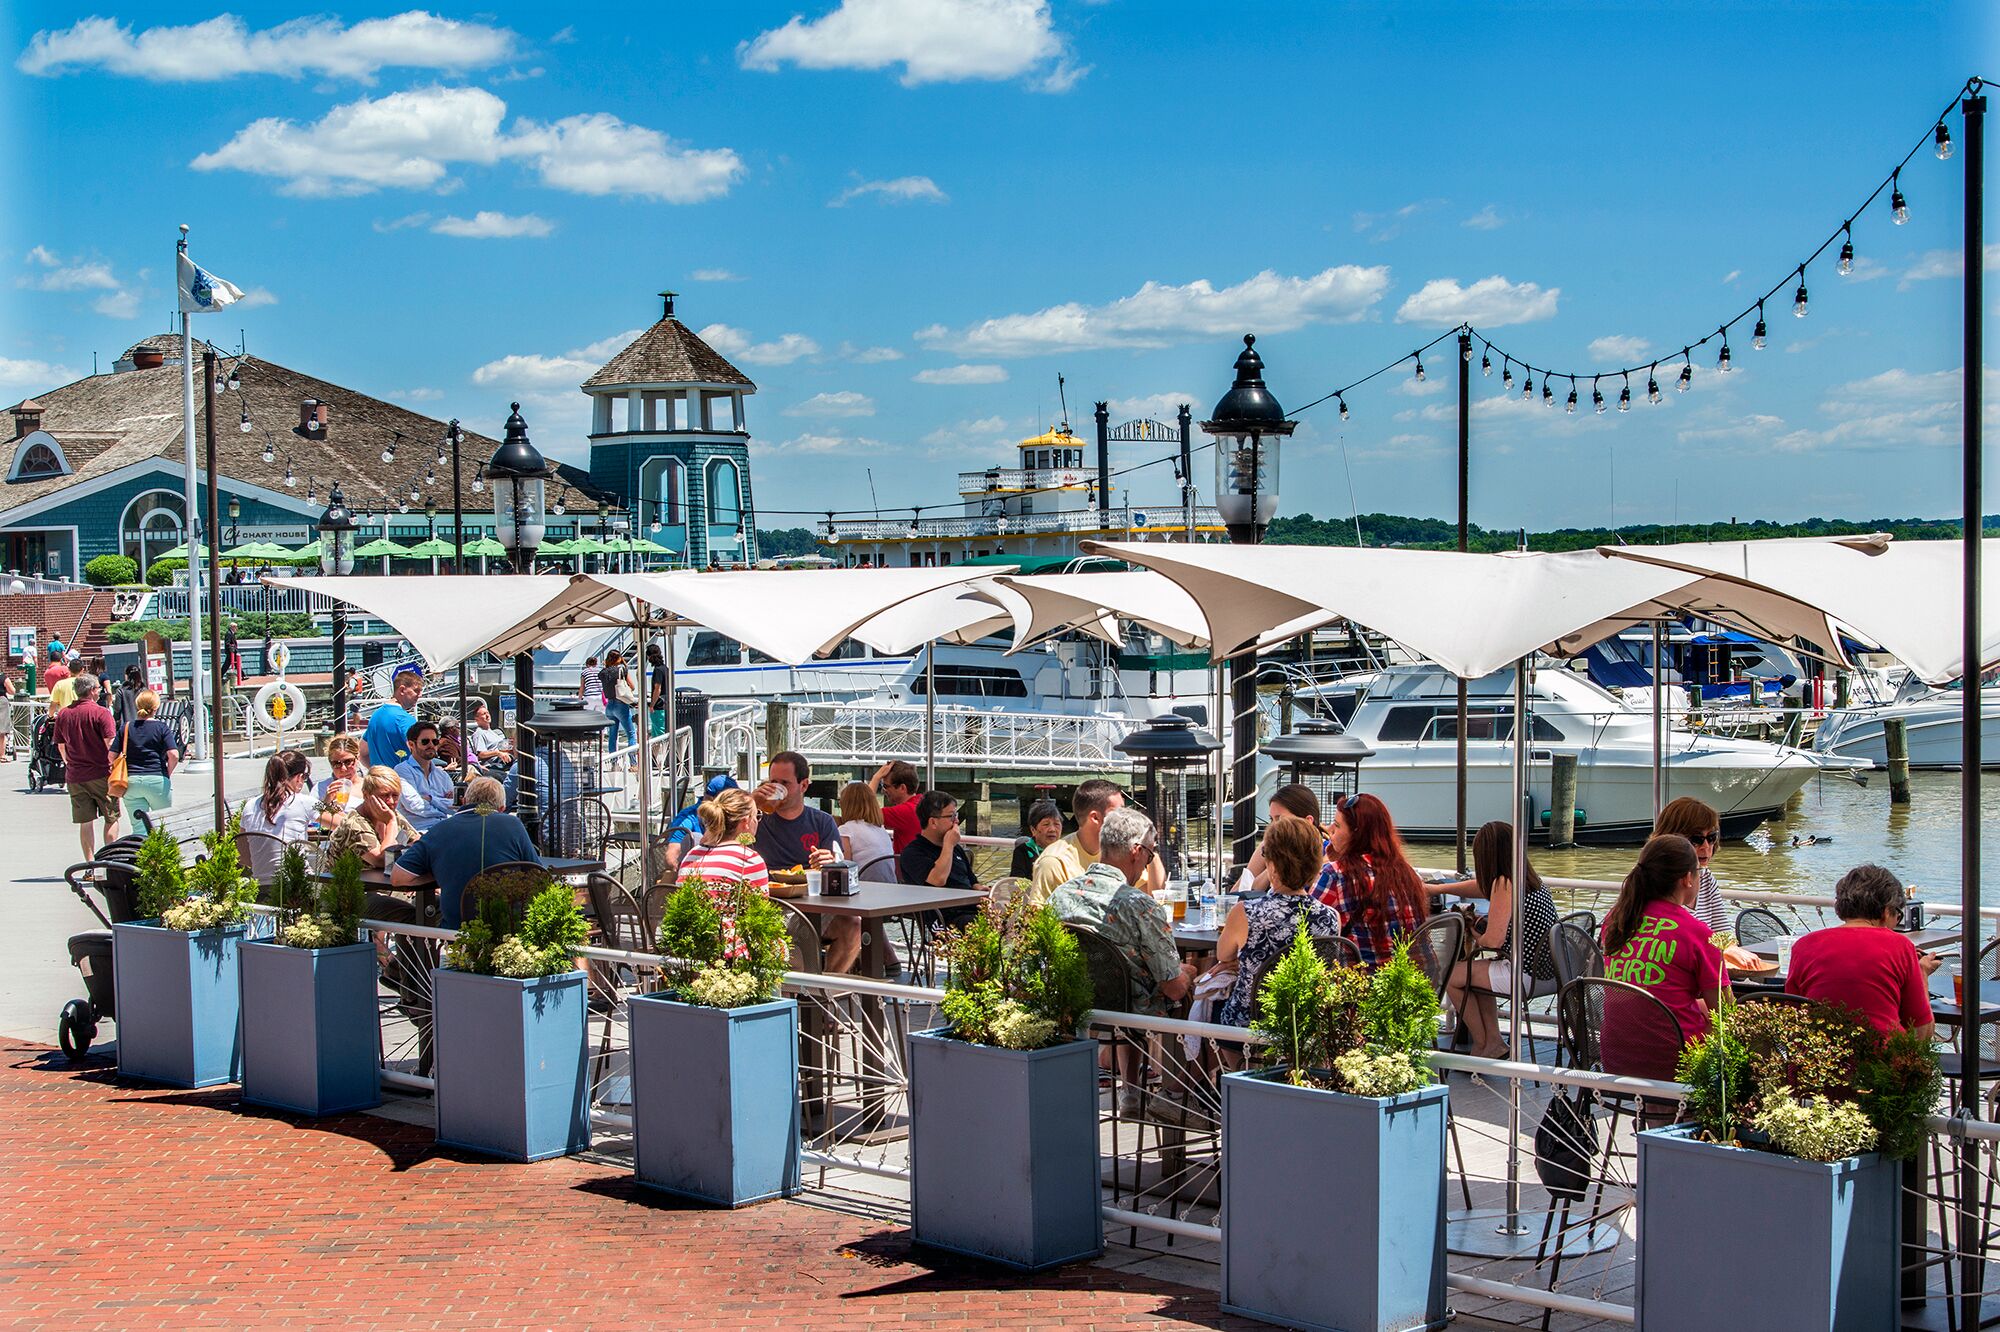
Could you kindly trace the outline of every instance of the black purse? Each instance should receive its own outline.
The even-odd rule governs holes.
[[[1554,1200],[1580,1200],[1589,1186],[1591,1165],[1597,1149],[1598,1139],[1587,1090],[1579,1089],[1572,1095],[1557,1095],[1546,1108],[1534,1135],[1535,1172]]]

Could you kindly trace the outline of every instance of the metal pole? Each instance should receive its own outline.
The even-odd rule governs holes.
[[[333,601],[332,620],[333,685],[334,729],[338,734],[347,731],[348,705],[346,638],[347,626],[346,603],[336,596]]]
[[[1964,117],[1964,338],[1962,432],[1963,498],[1963,628],[1961,826],[1962,919],[1967,933],[1959,952],[1966,960],[1980,957],[1982,729],[1981,561],[1983,530],[1983,277],[1985,246],[1983,232],[1984,98],[1977,78],[1960,106]],[[1970,1142],[1959,1141],[1958,1215],[1961,1305],[1959,1327],[1980,1327],[1984,1215],[1973,1205],[1980,1185],[1977,1153]],[[1958,1114],[1970,1118],[1980,1115],[1980,1061],[1976,1047],[1963,1056],[1958,1091]],[[1979,1014],[1983,999],[1983,966],[1965,967],[1966,1013]],[[1975,1020],[1968,1031],[1980,1030]]]
[[[462,484],[460,457],[461,430],[455,417],[449,424],[448,431],[453,488],[454,551],[453,562],[453,575],[464,575],[464,558]],[[461,658],[456,669],[456,681],[460,743],[463,753],[462,774],[470,778],[471,756],[468,695],[469,687],[467,663]]]
[[[639,842],[641,848],[640,899],[644,900],[646,867],[649,863],[652,841],[651,796],[652,788],[651,778],[652,760],[650,729],[650,701],[646,687],[648,665],[646,652],[649,628],[647,618],[651,609],[633,598],[630,603],[635,623],[635,647],[640,662],[641,696],[641,720],[638,729],[640,738],[637,759],[638,798],[640,815]],[[668,745],[671,752],[673,738],[669,732]]]
[[[207,566],[210,608],[209,622],[212,756],[215,827],[219,835],[227,826],[226,800],[224,791],[223,692],[223,672],[217,665],[221,659],[219,565],[212,548]],[[204,353],[206,503],[205,529],[209,534],[219,531],[219,503],[214,411],[215,356],[211,350]],[[190,643],[200,635],[199,622],[191,624]]]
[[[1469,359],[1471,342],[1469,331],[1461,331],[1458,337],[1458,474],[1457,551],[1465,554],[1469,549]],[[1461,876],[1467,872],[1468,791],[1468,682],[1461,676],[1456,683],[1456,715],[1455,844],[1456,870]]]
[[[1183,540],[1191,544],[1195,541],[1194,507],[1195,488],[1192,475],[1190,426],[1191,422],[1191,410],[1189,404],[1181,404],[1178,410],[1177,419],[1179,438],[1179,453],[1182,481]]]
[[[1531,728],[1528,717],[1527,657],[1515,662],[1512,774],[1513,821],[1514,825],[1510,933],[1516,964],[1509,967],[1510,1035],[1511,1056],[1517,1061],[1522,1060],[1524,1027],[1523,964],[1528,952],[1524,942],[1523,893],[1527,870],[1527,845],[1532,821],[1528,815],[1527,774]],[[1520,1221],[1521,1199],[1520,1158],[1521,1110],[1520,1080],[1509,1078],[1506,1214],[1500,1229],[1502,1234],[1524,1234],[1527,1228]]]
[[[1652,747],[1652,806],[1655,822],[1664,805],[1664,691],[1666,687],[1662,659],[1662,623],[1656,618],[1651,622],[1652,668],[1654,681],[1651,709]]]
[[[517,767],[517,813],[539,849],[544,841],[539,823],[535,739],[531,724],[534,713],[533,688],[534,672],[532,650],[518,653],[514,660],[514,690],[516,698],[515,759]]]
[[[665,699],[668,757],[666,769],[666,797],[663,808],[678,808],[679,789],[678,784],[677,709],[674,659],[676,621],[670,616],[666,625],[664,655],[666,666]]]
[[[1109,528],[1108,512],[1110,507],[1109,474],[1108,403],[1101,401],[1095,404],[1096,445],[1097,449],[1097,479],[1099,528]]]
[[[192,732],[193,756],[197,759],[207,758],[208,742],[203,685],[203,653],[201,637],[202,572],[201,545],[204,536],[198,504],[198,473],[195,434],[192,339],[189,314],[183,309],[181,355],[183,371],[184,486],[183,491],[185,514],[184,529],[188,551],[190,690],[194,712]],[[187,224],[181,224],[176,259],[187,250]],[[172,654],[168,648],[169,676],[171,680]]]
[[[925,694],[926,698],[925,765],[926,770],[925,781],[927,791],[936,789],[936,695],[934,671],[934,657],[937,644],[933,641],[925,647]]]
[[[1228,772],[1227,751],[1232,733],[1223,726],[1224,708],[1223,672],[1220,663],[1211,663],[1212,724],[1220,742],[1212,757],[1213,771],[1209,819],[1213,869],[1218,893],[1229,890],[1231,885],[1226,878],[1228,864],[1224,854],[1225,843],[1223,829],[1225,778]]]

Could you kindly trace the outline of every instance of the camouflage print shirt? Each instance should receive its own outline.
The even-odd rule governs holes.
[[[1122,872],[1102,862],[1091,864],[1083,873],[1057,886],[1048,904],[1065,923],[1085,927],[1105,939],[1126,959],[1139,986],[1146,992],[1140,1011],[1163,1012],[1167,1001],[1157,993],[1158,986],[1179,976],[1181,963],[1167,909],[1146,892],[1128,884]]]

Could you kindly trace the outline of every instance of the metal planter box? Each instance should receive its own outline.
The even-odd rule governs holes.
[[[1445,1223],[1446,1086],[1438,1083],[1398,1097],[1369,1098],[1291,1085],[1284,1069],[1222,1077],[1222,1309],[1293,1328],[1364,1332],[1441,1327],[1447,1322]]]
[[[439,967],[432,972],[436,1071],[436,1141],[516,1161],[540,1160],[587,1149],[591,1143],[586,1045],[587,997],[583,972],[528,979],[484,976]]]
[[[1638,1326],[1663,1330],[1712,1324],[1720,1307],[1733,1326],[1795,1329],[1799,1332],[1894,1328],[1899,1319],[1900,1165],[1873,1152],[1834,1163],[1817,1163],[1761,1151],[1700,1142],[1691,1124],[1638,1134],[1636,1307]],[[1759,1215],[1782,1221],[1755,1229],[1756,1268],[1773,1280],[1729,1280],[1718,1275],[1744,1272],[1745,1231],[1727,1222],[1731,1207],[1752,1199]]]
[[[376,956],[370,942],[329,949],[297,949],[274,943],[247,942],[241,947],[240,966],[243,1019],[243,1100],[314,1117],[364,1109],[380,1104]]]
[[[798,1081],[798,1010],[795,1000],[781,1000],[728,1010],[688,1004],[660,994],[629,999],[636,1176],[640,1184],[677,1195],[733,1207],[796,1194],[800,1189]]]
[[[121,1075],[189,1089],[237,1081],[241,1071],[239,950],[248,928],[242,924],[193,932],[174,931],[149,920],[113,925],[113,959],[118,1030],[118,1056]]]
[[[1085,1039],[1031,1052],[971,1044],[938,1029],[909,1035],[910,1158],[913,1237],[917,1243],[982,1258],[1021,1270],[1036,1270],[1100,1254],[1103,1247],[1097,1113],[1097,1041]]]

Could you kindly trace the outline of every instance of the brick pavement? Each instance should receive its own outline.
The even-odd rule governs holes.
[[[336,1326],[499,1329],[639,1325],[692,1329],[787,1328],[1257,1328],[1262,1324],[1218,1314],[1215,1294],[1080,1265],[1034,1278],[912,1250],[905,1229],[801,1204],[775,1203],[733,1212],[700,1208],[637,1189],[626,1170],[577,1158],[514,1166],[436,1148],[428,1129],[366,1114],[310,1122],[241,1107],[233,1087],[185,1093],[118,1083],[105,1063],[76,1072],[42,1046],[6,1042],[0,1078],[0,1327],[83,1329]]]

